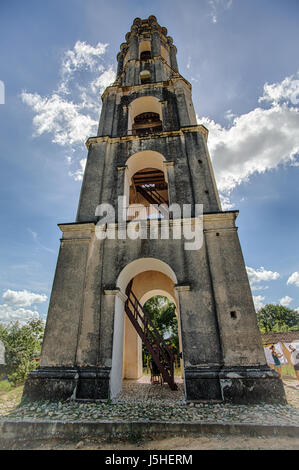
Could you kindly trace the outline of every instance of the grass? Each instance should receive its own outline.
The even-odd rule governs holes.
[[[0,396],[3,393],[7,392],[11,390],[16,387],[13,384],[7,380],[4,380],[0,381]]]
[[[282,375],[283,377],[287,377],[287,376],[296,378],[296,376],[294,368],[291,364],[283,364],[282,367]]]
[[[24,384],[19,385],[14,387],[10,382],[6,381],[0,381],[0,416],[7,413],[15,408],[20,405],[23,392]]]

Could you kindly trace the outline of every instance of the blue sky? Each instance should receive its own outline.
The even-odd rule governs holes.
[[[56,224],[75,220],[83,169],[87,153],[84,143],[88,136],[95,135],[101,107],[100,94],[113,79],[116,67],[116,54],[135,17],[146,18],[153,13],[162,26],[166,26],[178,49],[178,61],[181,74],[192,84],[194,105],[199,121],[209,128],[209,147],[224,208],[240,209],[237,221],[244,257],[257,307],[267,303],[281,303],[295,309],[299,307],[298,213],[299,185],[299,73],[298,52],[299,4],[297,0],[179,0],[123,1],[106,2],[99,0],[28,1],[2,0],[0,6],[0,80],[5,84],[5,104],[0,104],[1,207],[0,254],[0,321],[23,320],[38,315],[45,319],[58,255],[60,232]]]

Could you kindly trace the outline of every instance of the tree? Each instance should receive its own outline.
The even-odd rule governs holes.
[[[145,303],[143,307],[146,313],[150,318],[153,325],[158,331],[163,338],[167,341],[167,343],[172,345],[174,349],[174,352],[178,353],[179,351],[178,324],[175,312],[176,307],[174,303],[170,301],[167,297],[161,296],[154,296]],[[143,348],[144,354],[144,360],[148,355],[148,354],[145,348]]]
[[[299,313],[295,310],[290,309],[281,305],[266,304],[266,306],[260,309],[257,313],[257,317],[258,323],[261,333],[276,332],[282,332],[298,330],[299,328]]]
[[[0,324],[0,338],[4,344],[5,348],[5,357],[6,363],[5,368],[5,372],[9,379],[16,385],[24,381],[29,371],[35,369],[37,364],[34,359],[40,355],[44,329],[44,323],[42,319],[34,320],[29,320],[25,325],[20,325],[18,321],[7,326]]]

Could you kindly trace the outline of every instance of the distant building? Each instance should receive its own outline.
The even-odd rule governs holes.
[[[275,344],[280,342],[285,343],[299,343],[299,330],[295,331],[283,332],[277,332],[265,333],[261,335],[262,337],[262,341],[264,345]]]

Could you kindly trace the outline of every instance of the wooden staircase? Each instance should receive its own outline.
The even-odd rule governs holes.
[[[160,205],[159,210],[164,217],[168,218],[169,215],[168,204],[167,202],[157,190],[155,186],[147,185],[144,185],[140,186],[136,186],[136,191],[140,193],[150,204],[155,204]]]
[[[126,291],[127,299],[125,303],[125,311],[152,358],[159,370],[162,376],[164,382],[167,382],[171,390],[177,390],[177,386],[174,380],[174,358],[171,350],[162,337],[153,325],[149,317],[146,313],[132,290],[132,286],[133,280],[128,285]],[[155,343],[156,348],[152,347]]]

